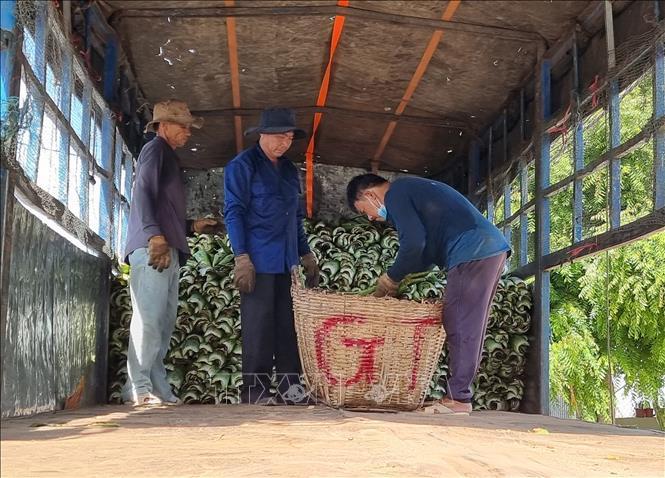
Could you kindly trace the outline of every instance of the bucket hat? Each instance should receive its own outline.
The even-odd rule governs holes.
[[[261,117],[259,125],[247,129],[244,134],[247,136],[254,133],[275,134],[283,133],[291,131],[294,133],[294,139],[303,139],[306,135],[304,130],[297,127],[295,120],[295,113],[292,109],[284,108],[269,108],[262,111]]]
[[[203,118],[194,116],[191,113],[186,102],[178,100],[169,100],[156,103],[153,110],[153,119],[145,126],[145,132],[155,132],[155,124],[162,122],[170,122],[192,127],[199,129],[203,126]]]

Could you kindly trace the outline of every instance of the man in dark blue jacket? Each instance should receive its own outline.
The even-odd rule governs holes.
[[[306,403],[304,392],[299,380],[301,365],[298,352],[292,307],[290,270],[302,260],[308,288],[318,286],[319,272],[316,260],[309,248],[303,226],[303,211],[300,196],[300,182],[297,168],[284,156],[294,140],[304,138],[305,132],[295,126],[295,115],[292,110],[274,108],[263,111],[260,126],[248,130],[246,134],[259,133],[260,138],[257,144],[241,153],[227,165],[224,178],[225,196],[224,214],[228,233],[235,256],[234,283],[241,293],[242,364],[243,384],[241,398],[244,403]],[[277,371],[278,395],[274,398],[269,395],[270,379],[274,365]]]
[[[395,262],[379,279],[375,296],[396,296],[400,281],[407,275],[436,265],[447,270],[447,282],[443,318],[447,338],[451,376],[448,383],[447,397],[442,400],[439,409],[447,413],[467,413],[471,411],[471,386],[479,365],[492,300],[510,248],[500,231],[492,224],[461,194],[446,184],[422,178],[406,177],[390,182],[375,174],[365,174],[352,179],[347,188],[347,199],[352,210],[365,215],[371,220],[391,222],[398,231],[400,247]]]

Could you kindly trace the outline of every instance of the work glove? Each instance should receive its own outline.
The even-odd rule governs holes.
[[[157,235],[151,237],[148,242],[148,250],[149,258],[148,265],[152,266],[152,268],[161,272],[165,269],[168,269],[171,263],[171,259],[170,248],[168,243],[163,235]]]
[[[211,234],[218,233],[222,231],[222,224],[219,220],[212,218],[203,218],[194,220],[191,227],[193,232],[201,234]]]
[[[398,292],[399,282],[393,281],[385,272],[378,280],[376,290],[373,295],[375,297],[386,297],[384,296],[396,297]]]
[[[308,288],[314,288],[319,286],[320,273],[319,268],[314,254],[311,252],[301,257],[302,264],[305,270],[305,286]]]
[[[256,280],[256,275],[254,266],[248,254],[243,254],[235,257],[234,278],[234,286],[242,293],[246,294],[251,293],[254,291]]]

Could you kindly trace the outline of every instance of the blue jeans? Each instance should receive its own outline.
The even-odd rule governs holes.
[[[130,254],[129,261],[131,266],[130,289],[133,312],[130,328],[129,346],[127,360],[128,379],[123,389],[123,400],[133,401],[137,395],[151,392],[164,400],[171,400],[175,398],[167,378],[164,359],[168,351],[177,316],[179,277],[179,257],[177,249],[171,248],[171,263],[168,269],[159,272],[148,265],[149,256],[147,248],[140,248]]]

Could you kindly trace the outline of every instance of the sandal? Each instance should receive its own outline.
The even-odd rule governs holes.
[[[131,403],[134,407],[149,406],[155,406],[162,405],[164,402],[158,397],[149,392],[137,395],[135,401],[127,403]]]
[[[466,416],[470,415],[468,411],[460,411],[449,408],[439,402],[435,402],[434,404],[423,409],[423,412],[427,414],[434,414],[457,415],[461,415]]]
[[[184,404],[183,400],[182,400],[174,395],[169,398],[170,399],[162,400],[162,404],[168,406],[180,406]]]

